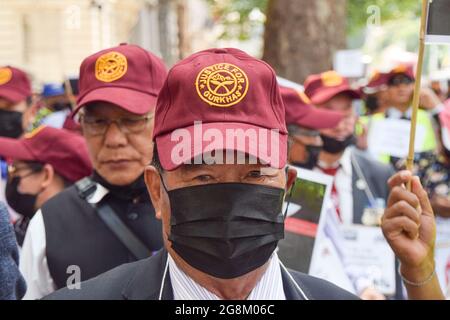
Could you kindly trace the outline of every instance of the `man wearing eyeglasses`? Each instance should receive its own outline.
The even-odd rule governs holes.
[[[25,241],[21,259],[21,270],[28,284],[28,290],[24,299],[39,298],[63,287],[77,288],[79,283],[124,263],[150,256],[162,247],[161,223],[156,218],[145,185],[143,174],[145,166],[152,160],[152,148],[153,114],[157,95],[166,76],[165,66],[159,58],[137,46],[122,44],[120,46],[104,50],[87,57],[81,64],[80,71],[78,106],[74,111],[78,116],[94,169],[93,175],[89,179],[84,179],[46,203],[31,221]]]

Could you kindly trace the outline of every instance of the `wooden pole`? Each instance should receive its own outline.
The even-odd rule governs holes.
[[[71,105],[72,111],[76,109],[76,102],[73,93],[72,88],[70,82],[70,80],[66,77],[64,81],[66,94],[68,98]]]
[[[428,4],[429,0],[422,0],[422,8],[420,29],[419,48],[417,68],[416,72],[415,81],[415,87],[413,96],[411,126],[410,133],[409,150],[407,160],[407,169],[411,171],[413,170],[415,149],[415,141],[417,121],[417,115],[419,106],[419,102],[420,94],[424,52],[425,44],[426,22],[428,8]],[[411,190],[411,183],[408,183],[408,190]]]

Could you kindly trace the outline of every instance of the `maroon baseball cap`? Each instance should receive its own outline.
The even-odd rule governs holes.
[[[70,181],[74,182],[92,173],[92,167],[88,152],[87,146],[83,137],[79,135],[63,129],[41,126],[31,132],[26,134],[20,139],[16,139],[0,137],[0,155],[9,160],[35,161],[46,164],[50,164],[58,174]]]
[[[343,77],[334,71],[328,71],[320,74],[310,75],[306,80],[304,85],[305,89],[305,94],[311,99],[312,103],[316,105],[325,103],[326,102],[335,96],[341,93],[347,93],[351,97],[355,99],[361,98],[359,92],[351,87],[347,79]]]
[[[98,52],[86,58],[82,63],[80,67],[79,82],[79,93],[77,99],[77,103],[78,107],[74,110],[73,115],[82,107],[88,103],[100,101],[114,104],[130,112],[137,114],[144,114],[154,109],[157,96],[167,74],[165,66],[162,60],[139,46],[126,44],[121,45]]]
[[[393,77],[401,74],[406,76],[413,80],[415,79],[414,71],[412,65],[401,64],[387,72],[383,72],[375,71],[373,75],[370,79],[367,85],[362,88],[362,91],[367,94],[372,94],[378,92],[382,87],[388,86],[389,82]]]
[[[273,167],[282,168],[286,164],[287,150],[287,131],[285,121],[285,111],[273,69],[266,63],[250,56],[241,50],[230,48],[205,50],[194,54],[176,64],[170,71],[158,98],[155,115],[154,140],[156,144],[161,165],[166,170],[173,170],[183,164],[190,163],[200,155],[217,150],[232,150],[250,155]]]
[[[367,84],[363,87],[362,88],[362,92],[366,93],[367,94],[372,94],[377,92],[383,87],[387,86],[389,79],[389,73],[382,73],[384,72],[375,71]]]
[[[285,116],[287,125],[295,125],[314,130],[318,130],[328,128],[335,128],[344,117],[344,116],[341,112],[333,111],[326,109],[315,107],[303,91],[288,87],[280,86],[280,92],[285,106],[286,114]]]
[[[19,69],[9,66],[0,67],[0,97],[12,102],[17,103],[23,101],[32,94],[30,81],[26,73]]]
[[[415,77],[413,65],[409,64],[399,64],[399,65],[392,69],[390,71],[387,75],[387,78],[386,83],[395,76],[399,75],[401,74],[406,76],[413,80],[415,79]]]

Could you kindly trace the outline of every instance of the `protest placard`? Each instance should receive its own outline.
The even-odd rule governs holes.
[[[450,1],[446,0],[430,0],[428,6],[428,11],[426,31],[425,41],[428,43],[450,43]]]
[[[328,199],[331,189],[332,181],[332,177],[327,175],[295,167],[297,171],[297,178],[289,197],[290,204],[287,208],[287,217],[285,221],[285,238],[278,243],[278,255],[285,265],[289,268],[306,273],[309,271],[311,259],[320,220],[326,207],[324,202]]]

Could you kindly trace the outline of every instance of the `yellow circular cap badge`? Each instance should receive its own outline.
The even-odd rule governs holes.
[[[199,72],[195,83],[197,91],[200,98],[211,106],[222,107],[230,107],[240,102],[245,96],[247,94],[249,83],[247,76],[243,70],[233,64],[225,63],[219,63],[206,67]]]
[[[25,134],[24,133],[24,138],[26,139],[30,139],[32,138],[40,132],[45,128],[47,127],[44,125],[42,125],[38,127],[33,130],[32,131]]]
[[[7,83],[11,80],[12,76],[12,72],[10,68],[0,68],[0,85],[6,84]]]
[[[111,82],[120,79],[127,71],[127,61],[126,57],[122,54],[118,52],[113,51],[102,55],[97,59],[95,66],[95,75],[98,80],[104,82]]]
[[[304,92],[305,91],[297,90],[296,91],[300,97],[303,101],[304,103],[308,104],[312,104],[311,100],[310,99]]]
[[[324,85],[324,86],[328,87],[341,85],[344,81],[344,80],[337,72],[333,71],[330,71],[322,73],[321,78]]]

